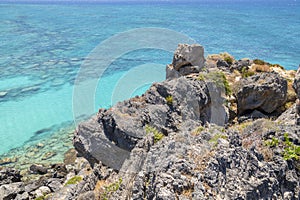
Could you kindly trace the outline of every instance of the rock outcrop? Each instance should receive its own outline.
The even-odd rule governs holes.
[[[204,66],[205,61],[204,54],[204,48],[201,46],[197,44],[190,45],[184,44],[179,44],[174,54],[173,60],[172,64],[168,65],[167,64],[166,73],[166,78],[168,79],[173,78],[177,78],[183,75],[188,75],[192,73],[198,73]]]
[[[163,200],[210,199],[300,199],[300,127],[295,125],[295,121],[299,121],[299,104],[293,104],[297,95],[291,93],[292,86],[300,97],[300,76],[298,71],[293,85],[293,73],[285,72],[282,67],[259,60],[242,59],[237,61],[228,53],[208,56],[206,63],[203,55],[204,49],[199,45],[179,45],[175,53],[172,64],[167,66],[167,80],[160,83],[155,83],[141,96],[118,103],[109,109],[100,109],[97,115],[82,123],[76,128],[73,143],[78,154],[73,150],[66,152],[65,164],[55,164],[50,166],[32,165],[29,169],[31,175],[39,174],[40,178],[25,183],[21,181],[20,171],[12,169],[4,169],[0,171],[0,199],[14,199],[25,200],[37,198],[61,200],[74,199],[110,199],[114,200],[133,199],[159,199]]]
[[[138,142],[146,136],[146,126],[153,126],[160,132],[166,135],[171,132],[181,130],[185,128],[185,122],[189,121],[193,121],[196,126],[210,121],[210,96],[206,85],[203,81],[195,80],[190,80],[184,77],[177,78],[179,79],[168,80],[161,83],[155,83],[145,94],[140,97],[135,98],[119,103],[107,110],[100,109],[97,116],[82,124],[77,128],[74,139],[74,145],[77,151],[92,163],[101,161],[102,163],[115,169],[119,170],[125,160],[129,157],[129,153],[135,146]]]
[[[274,72],[264,73],[254,75],[247,78],[242,79],[239,83],[240,86],[236,94],[237,99],[238,113],[239,115],[256,110],[260,111],[264,113],[271,113],[281,106],[286,102],[287,96],[287,81]]]

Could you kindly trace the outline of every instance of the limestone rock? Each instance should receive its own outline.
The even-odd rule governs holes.
[[[134,98],[117,104],[108,110],[100,110],[97,116],[78,126],[74,139],[74,145],[77,151],[93,164],[100,161],[104,164],[118,170],[120,169],[123,163],[129,156],[130,152],[141,139],[145,137],[146,133],[145,128],[146,124],[153,126],[158,130],[166,134],[171,131],[175,131],[183,127],[181,123],[189,120],[196,121],[195,124],[204,123],[210,120],[210,98],[208,89],[204,82],[196,80],[190,80],[184,77],[154,84],[142,97]],[[169,102],[167,102],[166,98],[169,98]]]
[[[16,182],[20,182],[22,176],[20,175],[20,171],[12,168],[5,168],[1,170],[0,171],[0,185],[13,183]]]
[[[30,166],[30,169],[31,173],[36,174],[46,174],[48,170],[47,168],[41,165],[36,165],[34,164]]]
[[[179,70],[181,67],[186,66],[196,66],[200,67],[200,68],[204,66],[205,59],[204,56],[204,48],[201,46],[197,44],[188,45],[186,44],[179,44],[174,54],[173,60],[172,64],[173,64],[175,70]]]
[[[300,99],[300,64],[296,74],[293,84],[293,87],[297,95],[297,98]]]
[[[241,79],[239,84],[240,86],[238,92],[236,93],[238,109],[238,114],[241,115],[247,112],[251,111],[256,110],[267,113],[271,113],[281,106],[286,102],[287,96],[287,81],[276,73],[270,72],[272,73],[263,73],[257,74],[247,78]]]
[[[7,200],[15,199],[19,193],[20,194],[21,194],[25,192],[24,183],[20,182],[16,183],[7,184],[0,186],[0,199]]]
[[[167,79],[176,78],[194,73],[198,73],[204,66],[205,61],[204,54],[204,49],[201,45],[197,44],[187,45],[189,44],[179,44],[174,54],[173,60],[172,64],[166,66],[166,75]]]

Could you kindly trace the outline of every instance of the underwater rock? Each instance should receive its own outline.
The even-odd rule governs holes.
[[[2,158],[0,161],[0,166],[3,165],[4,165],[17,162],[18,160],[18,158],[14,157],[13,158],[9,157],[5,157],[7,158]]]
[[[36,174],[46,174],[48,171],[47,167],[45,167],[41,165],[37,165],[33,164],[34,165],[31,165],[29,169],[31,173]]]
[[[0,91],[0,98],[4,98],[8,93],[7,91]]]
[[[48,152],[46,153],[42,156],[42,160],[46,160],[51,158],[57,154],[58,153],[52,152]]]

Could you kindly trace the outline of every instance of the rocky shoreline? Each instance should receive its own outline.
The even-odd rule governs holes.
[[[27,170],[28,174],[39,174],[37,179],[24,178],[19,170],[4,166],[0,168],[0,199],[17,199],[21,200],[36,199],[175,199],[300,199],[300,134],[299,119],[300,71],[286,70],[278,64],[271,64],[258,59],[246,59],[236,60],[228,53],[210,55],[204,59],[204,48],[198,44],[192,45],[180,44],[174,53],[173,62],[166,67],[167,73],[166,81],[155,83],[141,96],[118,103],[109,109],[100,109],[97,115],[79,125],[76,129],[73,140],[74,148],[67,153],[63,163],[46,166],[38,164],[31,165]]]

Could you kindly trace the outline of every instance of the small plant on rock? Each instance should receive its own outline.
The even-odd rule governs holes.
[[[75,176],[73,177],[66,182],[65,185],[66,186],[72,184],[76,184],[82,180],[82,177],[80,176]]]
[[[217,134],[213,136],[213,137],[208,141],[214,145],[212,146],[216,146],[218,144],[218,140],[221,139],[228,139],[228,136],[221,134]]]
[[[172,105],[173,103],[173,97],[170,95],[165,98],[167,102],[168,105]]]
[[[192,131],[192,135],[196,136],[200,134],[203,130],[204,130],[206,129],[202,126],[197,127],[195,130]]]
[[[255,74],[253,71],[250,71],[246,68],[248,67],[243,67],[241,73],[243,78],[246,78],[251,76]]]
[[[122,183],[122,178],[121,178],[116,182],[109,184],[111,185],[105,186],[104,185],[105,189],[105,190],[101,196],[101,199],[106,200],[108,200],[112,194],[113,193],[117,191],[117,189],[118,191]]]
[[[227,56],[224,58],[224,62],[225,60],[230,66],[233,62],[233,59],[231,57]]]
[[[145,128],[146,134],[153,133],[154,139],[154,143],[156,143],[161,140],[164,136],[164,134],[158,131],[156,128],[149,125],[146,125]]]
[[[278,146],[279,142],[279,140],[277,138],[273,137],[271,138],[273,139],[265,141],[265,145],[270,147],[274,147]]]
[[[285,133],[284,136],[284,140],[285,140],[284,142],[285,146],[283,154],[283,158],[286,160],[292,159],[297,160],[299,160],[300,158],[300,146],[296,145],[292,142],[289,140],[288,133]]]

